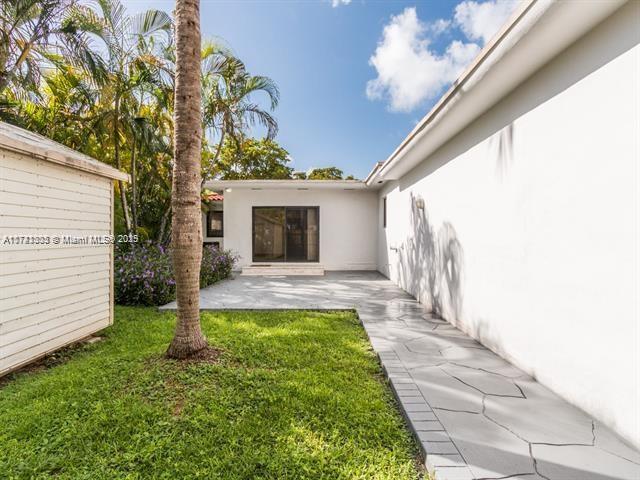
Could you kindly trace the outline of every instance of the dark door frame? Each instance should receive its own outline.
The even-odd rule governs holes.
[[[259,206],[252,206],[252,262],[256,263],[319,263],[321,254],[320,249],[320,206],[303,206],[305,205],[297,206],[267,205],[261,205]],[[313,261],[305,260],[297,260],[289,261],[287,258],[287,229],[286,227],[287,209],[315,209],[317,213],[318,231],[316,245],[318,253],[318,259]],[[284,260],[274,260],[268,261],[255,259],[255,214],[256,210],[261,208],[280,208],[284,209],[285,228],[284,241]]]

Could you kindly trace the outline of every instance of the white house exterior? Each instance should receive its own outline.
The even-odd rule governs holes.
[[[239,267],[243,268],[252,265],[289,265],[300,268],[317,266],[329,270],[376,270],[378,262],[377,249],[377,210],[378,196],[376,191],[357,181],[254,180],[250,181],[217,181],[206,184],[209,188],[223,192],[224,234],[222,238],[205,237],[205,241],[216,241],[239,255]],[[266,218],[261,209],[277,217],[272,228],[265,227]],[[308,228],[301,228],[300,222],[306,221]],[[259,247],[257,241],[263,241]]]
[[[224,247],[241,254],[240,266],[289,264],[284,257],[255,262],[254,207],[319,207],[319,255],[313,262],[326,269],[377,269],[452,323],[640,447],[640,322],[638,304],[640,297],[640,199],[640,1],[558,2],[535,0],[525,3],[455,84],[387,160],[378,163],[363,183],[278,181],[214,182],[208,186],[224,193]]]
[[[0,375],[5,373],[63,346],[83,338],[113,323],[113,246],[108,236],[113,235],[113,179],[128,180],[128,175],[39,135],[0,122]]]
[[[438,112],[369,179],[372,185],[383,180],[378,197],[387,199],[388,227],[378,229],[379,270],[423,302],[432,306],[455,325],[635,443],[640,445],[640,351],[639,284],[640,38],[640,3],[633,1],[613,12],[613,2],[561,2],[540,13],[532,26],[524,13],[525,31],[500,58],[486,58],[492,67],[483,74],[470,72],[460,91],[453,93]],[[514,78],[531,62],[536,62],[546,48],[544,63],[525,79]],[[606,17],[583,34],[582,18],[589,13]],[[489,98],[496,99],[487,109],[477,107]],[[517,24],[504,41],[517,34]]]

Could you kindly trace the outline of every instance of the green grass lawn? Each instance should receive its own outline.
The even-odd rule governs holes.
[[[247,312],[203,313],[203,328],[211,344],[223,350],[217,364],[175,362],[161,358],[174,330],[175,316],[150,309],[117,307],[115,325],[104,332],[105,341],[76,350],[63,363],[43,371],[16,374],[0,388],[0,478],[135,479],[139,478],[276,479],[417,479],[420,475],[416,466],[417,449],[405,428],[364,333],[353,312]]]

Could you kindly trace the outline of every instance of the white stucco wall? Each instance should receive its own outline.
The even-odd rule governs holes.
[[[239,268],[252,264],[252,206],[318,206],[320,211],[320,251],[319,264],[327,270],[375,270],[377,266],[376,235],[377,222],[376,217],[377,194],[370,191],[327,189],[294,190],[290,189],[270,189],[258,190],[233,188],[231,192],[224,192],[224,247],[240,254]]]
[[[387,229],[382,228],[381,207],[378,219],[379,269],[427,305],[432,304],[450,321],[640,447],[640,401],[639,258],[640,63],[639,2],[631,2],[563,53],[403,178],[385,185],[379,196],[379,207],[386,194],[388,205]],[[424,198],[425,210],[416,208],[414,198]]]

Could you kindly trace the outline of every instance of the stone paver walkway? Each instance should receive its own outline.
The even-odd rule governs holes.
[[[534,380],[451,325],[426,311],[423,306],[377,272],[328,272],[324,277],[238,277],[201,290],[201,309],[355,309],[358,314],[379,357],[409,426],[421,445],[428,469],[439,480],[500,479],[504,478],[566,480],[640,479],[640,452],[628,446],[607,428],[580,410],[570,405]],[[162,309],[174,309],[176,304],[169,304]]]

